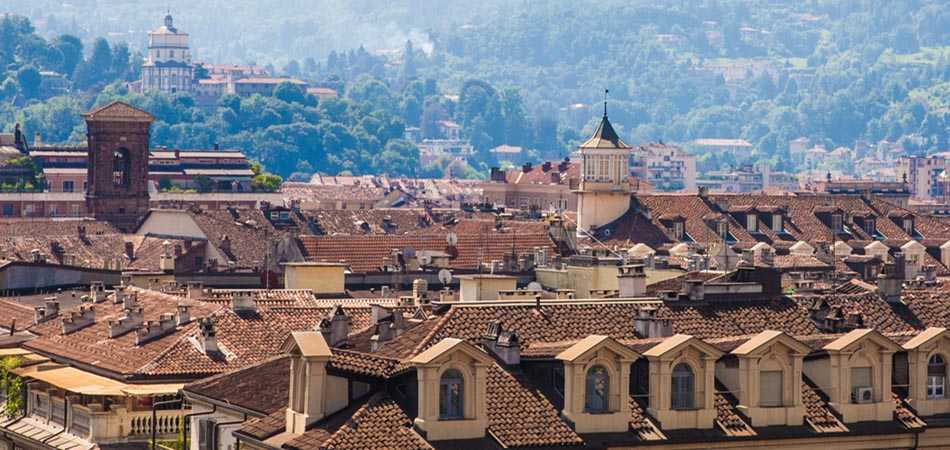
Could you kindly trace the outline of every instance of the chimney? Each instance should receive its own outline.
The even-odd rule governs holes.
[[[654,306],[645,306],[637,310],[637,317],[634,319],[636,331],[644,338],[661,338],[673,336],[672,322],[667,319],[657,319],[657,308]]]
[[[903,252],[898,252],[894,254],[894,263],[895,269],[894,274],[898,279],[903,281],[907,279],[907,270],[906,257]]]
[[[428,281],[424,279],[415,279],[413,282],[413,286],[412,293],[416,306],[424,305],[429,303],[427,295],[428,287]]]
[[[143,326],[136,329],[135,345],[142,345],[148,342],[173,332],[177,326],[174,314],[162,314],[157,321],[149,321]]]
[[[888,303],[900,303],[902,294],[903,282],[903,278],[897,275],[898,271],[901,266],[896,263],[885,263],[883,271],[878,276],[876,282],[878,289],[880,293]]]
[[[709,195],[709,190],[708,186],[699,186],[698,189],[698,195],[700,199],[707,200]]]
[[[703,280],[687,280],[684,284],[684,289],[690,301],[700,301],[704,300],[704,291],[705,289]]]
[[[144,321],[144,314],[142,308],[127,308],[125,311],[125,316],[117,320],[109,320],[109,338],[115,338],[124,334],[143,325]]]
[[[174,151],[174,157],[176,160],[180,160],[180,150],[176,148]]]
[[[178,257],[182,255],[182,245],[180,244],[176,244],[174,247],[174,253],[173,253],[175,257]]]
[[[253,292],[245,290],[232,291],[231,308],[233,312],[248,311],[254,311],[253,300],[254,297]]]
[[[134,258],[134,243],[132,242],[125,242],[124,249],[125,247],[125,254],[130,261],[135,259]]]
[[[216,141],[213,145],[213,149],[214,151],[218,151],[219,149],[219,145]]]
[[[90,294],[92,302],[95,303],[105,300],[106,297],[104,293],[105,289],[104,283],[101,281],[93,281],[90,286]]]
[[[205,319],[199,319],[200,338],[199,341],[202,350],[207,354],[217,353],[220,351],[218,345],[214,323],[210,318]]]
[[[389,286],[385,285],[381,287],[380,292],[380,298],[385,299],[389,298],[390,296],[390,291],[391,291]]]
[[[38,249],[33,249],[32,251],[31,249],[32,261],[34,263],[39,263],[43,262],[42,259],[42,254],[40,250]]]
[[[197,299],[202,297],[203,289],[203,281],[188,281],[186,284],[186,294],[188,298]]]
[[[231,251],[231,243],[230,239],[228,235],[224,235],[221,240],[220,243],[219,247],[222,251],[226,253],[230,253]]]
[[[496,167],[492,167],[490,174],[490,181],[503,182],[505,181],[505,172],[500,169],[501,168]]]
[[[45,299],[45,306],[39,306],[34,308],[34,324],[37,324],[45,322],[55,317],[59,314],[59,303],[56,297],[49,297]]]
[[[180,303],[177,305],[175,317],[176,321],[176,325],[181,326],[186,324],[191,321],[190,312],[191,306],[184,305]]]
[[[483,344],[488,352],[508,367],[520,365],[520,354],[521,346],[516,333],[512,331],[504,331],[501,321],[494,321],[489,323],[487,331],[482,337]]]
[[[329,315],[320,322],[320,331],[323,335],[329,346],[334,347],[346,347],[347,341],[350,329],[350,319],[346,314],[341,305],[336,305]]]
[[[526,173],[530,172],[532,170],[532,166],[530,162],[526,162],[522,167],[523,172]]]
[[[621,267],[621,272],[618,277],[619,291],[620,298],[629,298],[642,297],[646,295],[646,281],[645,266],[641,265],[632,265],[630,266]]]
[[[114,286],[114,297],[113,304],[119,304],[125,302],[125,292],[126,286]]]
[[[33,145],[34,147],[38,147],[42,145],[42,140],[41,133],[37,131],[34,135],[34,141]]]
[[[131,292],[123,296],[123,307],[127,309],[133,308],[137,307],[137,293]]]
[[[87,327],[92,324],[96,323],[96,307],[92,305],[79,307],[79,312],[74,311],[70,311],[69,317],[63,317],[63,334],[68,334]]]
[[[86,238],[86,229],[84,225],[78,225],[77,228],[78,236],[80,240],[85,240]]]

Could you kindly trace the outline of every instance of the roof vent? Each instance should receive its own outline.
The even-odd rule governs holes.
[[[484,346],[490,353],[507,366],[516,366],[520,365],[520,353],[521,347],[520,342],[516,333],[512,331],[504,331],[501,321],[494,321],[489,323],[487,331],[482,337]]]

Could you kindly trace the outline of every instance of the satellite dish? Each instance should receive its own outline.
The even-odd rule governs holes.
[[[446,236],[446,241],[448,245],[453,246],[457,244],[458,242],[458,236],[454,233],[448,233]]]
[[[408,260],[412,259],[416,256],[416,252],[415,248],[411,246],[408,246],[403,249],[403,255],[406,260]]]
[[[429,255],[427,254],[423,254],[418,256],[419,263],[424,266],[429,264],[433,258]]]
[[[443,285],[446,285],[450,283],[453,277],[452,273],[447,269],[441,269],[438,274],[438,278]]]
[[[536,282],[532,282],[527,285],[527,290],[530,291],[542,291],[543,287],[540,283]]]

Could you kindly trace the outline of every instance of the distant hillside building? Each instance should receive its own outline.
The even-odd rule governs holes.
[[[165,16],[163,26],[149,33],[148,44],[148,60],[142,67],[142,90],[156,89],[167,93],[184,92],[189,93],[194,90],[194,67],[192,63],[188,40],[188,34],[174,27],[171,14]]]
[[[633,155],[631,171],[633,176],[648,182],[660,191],[674,191],[686,189],[694,189],[696,185],[696,157],[686,153],[674,146],[665,144],[661,142],[651,142],[641,145]]]
[[[750,158],[753,148],[752,144],[742,139],[726,139],[710,138],[708,139],[697,139],[695,143],[701,153],[712,153],[716,154],[729,153],[733,155],[738,163]]]

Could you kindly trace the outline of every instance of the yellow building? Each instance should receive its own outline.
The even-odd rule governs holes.
[[[286,289],[308,289],[317,294],[337,294],[345,292],[345,275],[346,265],[337,263],[303,262],[293,262],[291,263],[283,263],[284,271],[284,285]]]

